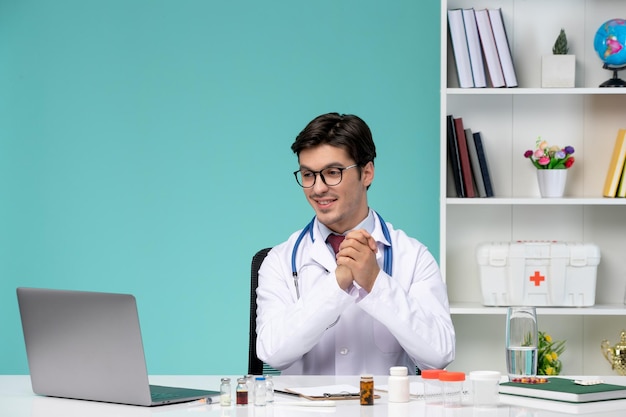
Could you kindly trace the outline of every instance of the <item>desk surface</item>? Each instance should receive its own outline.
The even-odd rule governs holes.
[[[466,403],[461,408],[451,409],[435,405],[426,405],[423,400],[414,399],[404,404],[389,404],[385,392],[380,392],[381,398],[376,400],[374,406],[360,406],[358,400],[336,401],[336,407],[326,408],[301,407],[276,404],[265,407],[245,406],[222,407],[218,404],[210,405],[196,404],[180,404],[157,407],[141,407],[35,396],[31,389],[29,376],[0,375],[0,416],[23,417],[110,417],[162,417],[195,416],[244,417],[328,417],[332,415],[339,417],[499,417],[521,416],[526,417],[551,417],[581,414],[600,414],[604,417],[623,417],[626,406],[626,400],[609,401],[583,404],[572,404],[546,400],[539,400],[505,395],[501,395],[500,406],[492,409],[477,409]],[[359,377],[339,376],[280,376],[274,378],[277,388],[345,384],[358,386]],[[218,390],[220,376],[152,376],[149,381],[154,384]],[[626,385],[626,377],[602,377],[607,382]],[[386,376],[376,376],[375,385],[385,385],[388,381]],[[277,395],[276,402],[293,402],[293,397]],[[420,381],[420,377],[412,377],[414,381]]]

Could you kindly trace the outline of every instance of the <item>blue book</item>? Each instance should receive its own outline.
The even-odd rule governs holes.
[[[486,155],[483,144],[481,134],[480,132],[474,132],[473,135],[474,141],[482,175],[482,177],[486,195],[486,197],[493,197],[494,193],[489,171]]]

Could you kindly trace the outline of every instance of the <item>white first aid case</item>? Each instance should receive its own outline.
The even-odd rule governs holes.
[[[595,302],[597,268],[600,261],[600,251],[598,246],[588,243],[549,241],[519,241],[515,242],[492,242],[479,244],[476,253],[479,269],[484,306],[512,306],[510,305],[580,307],[593,306]]]

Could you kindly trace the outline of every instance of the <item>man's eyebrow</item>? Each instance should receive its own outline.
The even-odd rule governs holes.
[[[328,168],[334,168],[332,167],[338,168],[346,166],[346,164],[339,162],[331,162],[320,169],[322,170]],[[311,168],[306,166],[307,165],[300,165],[300,170],[316,171]]]

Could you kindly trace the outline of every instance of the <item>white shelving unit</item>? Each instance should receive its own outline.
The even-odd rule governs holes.
[[[539,327],[557,339],[567,339],[567,349],[562,358],[564,373],[580,375],[608,375],[614,372],[601,354],[600,343],[604,338],[617,343],[621,329],[626,329],[626,199],[602,198],[602,190],[618,129],[626,127],[626,89],[597,87],[613,75],[604,69],[593,48],[593,38],[600,25],[611,18],[626,18],[626,2],[618,0],[443,0],[441,11],[441,46],[440,190],[440,266],[447,285],[457,336],[457,358],[449,369],[467,371],[481,369],[505,370],[504,345],[504,319],[506,307],[483,307],[475,251],[478,243],[487,241],[540,240],[580,241],[598,244],[601,250],[601,260],[598,270],[595,307],[582,308],[538,308]],[[501,8],[519,83],[519,88],[458,88],[456,69],[448,36],[447,9],[470,8]],[[465,127],[482,133],[495,194],[495,198],[456,198],[448,167],[446,127],[447,114],[463,118]],[[523,156],[524,150],[533,149],[538,135],[553,144],[574,146],[576,162],[569,171],[565,199],[542,199],[539,194],[535,169]],[[571,53],[576,55],[576,88],[541,89],[541,56],[549,54],[561,27],[566,31]]]

